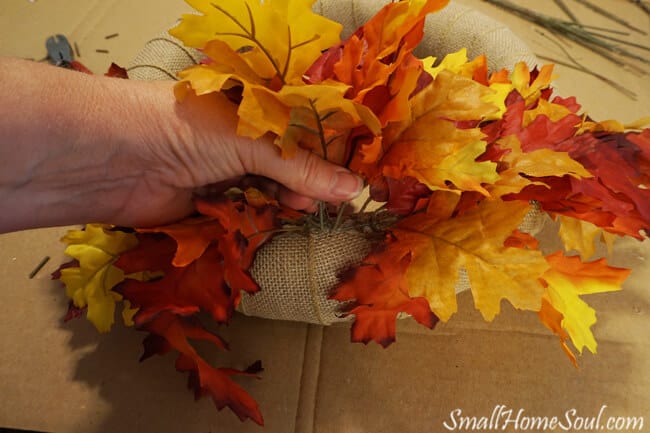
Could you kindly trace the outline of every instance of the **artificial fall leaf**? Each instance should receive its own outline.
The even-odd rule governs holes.
[[[198,259],[183,267],[176,267],[171,264],[176,251],[176,243],[170,237],[149,235],[141,238],[138,247],[122,255],[115,264],[126,272],[148,270],[160,271],[165,275],[161,278],[145,282],[129,279],[116,288],[138,310],[133,319],[138,327],[164,311],[184,316],[188,316],[201,311],[207,312],[218,322],[228,322],[238,301],[238,292],[230,290],[223,277],[223,259],[214,245],[208,248]]]
[[[558,233],[567,251],[577,251],[584,262],[590,259],[596,254],[596,243],[603,238],[608,247],[609,253],[612,253],[612,248],[616,235],[609,233],[589,222],[578,219],[565,216],[559,216],[560,225]]]
[[[561,104],[550,102],[540,98],[537,102],[537,106],[533,109],[527,110],[524,113],[522,126],[525,128],[540,115],[548,117],[550,121],[555,122],[571,114],[570,109]]]
[[[488,93],[489,89],[468,79],[443,70],[438,75],[434,81],[411,99],[411,119],[394,123],[385,128],[381,145],[386,154],[381,161],[384,175],[395,178],[411,175],[432,189],[449,189],[449,183],[453,184],[457,189],[478,191],[488,195],[482,183],[494,183],[498,178],[495,163],[488,161],[479,162],[475,160],[485,151],[487,143],[482,140],[484,134],[477,128],[460,129],[452,121],[477,121],[495,111],[495,107],[482,101],[482,96]]]
[[[155,354],[163,355],[173,349],[180,353],[175,363],[178,371],[190,373],[188,383],[194,390],[196,398],[209,394],[218,410],[228,406],[242,421],[248,418],[263,426],[263,419],[258,406],[254,399],[239,385],[232,380],[232,376],[241,376],[256,377],[255,373],[227,368],[217,368],[213,367],[199,355],[194,347],[190,344],[189,339],[207,341],[222,349],[227,349],[227,345],[219,336],[208,331],[194,318],[183,318],[164,311],[148,322],[142,325],[140,329],[151,333],[144,341],[145,352],[141,361]]]
[[[315,0],[271,0],[267,1],[249,0],[187,0],[188,3],[202,15],[184,14],[178,26],[169,32],[190,47],[203,48],[212,40],[224,41],[232,50],[240,53],[241,57],[260,78],[268,82],[277,77],[282,83],[299,84],[306,69],[320,56],[321,52],[338,43],[340,32],[342,28],[340,24],[312,12],[311,6]]]
[[[390,3],[385,6],[371,19],[360,28],[341,45],[330,48],[306,73],[308,83],[317,83],[327,79],[333,79],[351,86],[347,96],[371,108],[382,121],[382,125],[405,118],[408,114],[408,99],[418,86],[422,70],[422,62],[411,54],[423,36],[423,24],[426,15],[443,7],[448,0],[411,0]]]
[[[61,240],[68,245],[65,250],[66,254],[76,259],[79,266],[66,267],[61,269],[59,279],[66,285],[66,293],[77,308],[87,307],[87,317],[100,332],[108,332],[114,322],[115,308],[115,303],[121,300],[123,296],[111,290],[126,277],[122,270],[114,266],[115,261],[121,253],[131,249],[138,244],[135,235],[111,229],[108,225],[88,224],[84,230],[71,230]]]
[[[500,303],[505,297],[515,308],[539,311],[543,288],[537,279],[549,268],[540,252],[503,246],[506,240],[518,226],[529,209],[527,204],[502,202],[498,200],[487,200],[474,209],[454,218],[441,221],[429,218],[426,214],[417,214],[405,218],[394,226],[391,231],[403,249],[409,250],[413,257],[406,273],[410,297],[425,297],[429,302],[432,311],[442,320],[446,321],[457,310],[455,287],[462,269],[467,270],[475,305],[486,320],[492,320],[500,310]]]
[[[531,187],[526,188],[518,195],[519,199],[539,200],[545,210],[588,221],[610,232],[622,235],[629,235],[641,240],[650,225],[650,192],[646,187],[650,182],[649,168],[650,164],[650,134],[626,133],[628,134],[614,133],[605,136],[589,133],[571,137],[553,147],[558,150],[567,151],[572,158],[582,164],[590,173],[591,177],[582,179],[566,178],[554,182],[552,190],[542,190]]]
[[[150,281],[138,281],[130,278],[118,289],[138,310],[135,316],[136,325],[146,322],[162,310],[181,315],[189,315],[201,311],[209,312],[217,322],[228,322],[240,299],[242,290],[252,293],[260,289],[248,272],[257,250],[268,238],[271,231],[277,227],[275,216],[278,208],[268,205],[254,207],[241,200],[220,199],[215,201],[197,200],[196,207],[204,216],[189,218],[171,226],[148,229],[141,234],[139,246],[121,256],[115,264],[127,273],[143,271],[163,271],[163,277]],[[157,235],[155,233],[165,233],[171,237]]]
[[[330,297],[341,302],[352,301],[351,305],[346,308],[346,314],[354,315],[355,319],[351,329],[351,341],[367,343],[372,340],[385,347],[395,341],[396,319],[400,313],[408,313],[419,323],[429,328],[433,328],[438,320],[429,308],[429,304],[424,297],[412,298],[408,293],[408,286],[406,280],[406,271],[410,262],[410,254],[405,254],[398,249],[391,248],[390,242],[387,247],[372,253],[358,266],[342,274],[340,283]]]
[[[344,98],[347,86],[335,83],[324,83],[310,86],[285,86],[276,92],[261,86],[249,86],[244,89],[243,98],[238,110],[240,121],[238,128],[238,134],[256,138],[268,132],[272,132],[280,138],[279,142],[285,158],[294,156],[299,146],[315,152],[331,161],[342,163],[342,157],[345,153],[345,149],[327,152],[333,141],[340,137],[347,138],[347,131],[358,126],[365,126],[375,135],[380,133],[379,121],[371,110],[364,106],[348,99]],[[330,158],[328,154],[339,155],[340,159]]]
[[[242,58],[240,54],[231,48],[226,43],[219,40],[213,40],[208,42],[203,51],[206,55],[220,61],[196,65],[179,72],[178,75],[181,80],[175,87],[175,93],[178,100],[183,101],[187,92],[191,90],[197,95],[203,95],[227,89],[238,85],[243,86],[252,84],[263,85],[269,84],[258,76],[257,72]]]
[[[458,75],[470,78],[479,83],[489,87],[490,91],[482,96],[482,101],[491,104],[497,108],[495,112],[487,115],[484,119],[489,120],[500,119],[506,110],[505,100],[514,87],[509,80],[503,80],[506,82],[490,82],[487,77],[487,60],[484,54],[470,61],[468,61],[466,48],[461,48],[458,52],[447,54],[438,65],[434,66],[436,59],[435,57],[429,57],[423,60],[424,70],[435,78],[441,70],[446,70]]]
[[[567,332],[577,350],[581,353],[585,346],[594,354],[597,345],[590,328],[596,321],[596,312],[581,299],[579,295],[608,292],[621,290],[621,286],[630,273],[628,269],[615,268],[608,266],[605,259],[583,263],[578,256],[567,257],[559,252],[546,257],[551,268],[542,277],[546,284],[545,295],[551,306],[564,316],[561,323],[563,329]]]
[[[584,121],[580,126],[578,133],[579,134],[586,132],[617,132],[622,133],[631,130],[639,130],[650,125],[650,116],[641,118],[629,123],[623,123],[614,119],[599,121]]]
[[[523,120],[526,105],[521,96],[516,95],[509,105],[503,119],[481,128],[491,142],[503,136],[514,135],[519,139],[522,149],[526,153],[541,149],[548,149],[558,152],[566,152],[570,158],[579,163],[589,172],[590,177],[530,177],[531,181],[542,182],[547,186],[532,184],[524,188],[520,193],[504,197],[510,199],[538,201],[544,210],[588,221],[610,232],[622,235],[629,235],[641,239],[650,222],[650,192],[646,187],[650,182],[650,135],[647,131],[623,133],[590,133],[576,134],[583,120],[576,112],[579,108],[574,98],[554,98],[552,103],[563,105],[569,109],[570,114],[556,120],[551,119],[548,115],[538,115],[525,128]]]
[[[546,295],[542,300],[542,304],[537,316],[543,324],[550,330],[559,337],[561,348],[569,358],[573,365],[577,368],[577,358],[567,343],[570,338],[568,334],[562,327],[562,323],[564,316],[552,306]]]
[[[542,90],[548,88],[553,78],[553,65],[543,65],[539,71],[535,68],[532,74],[525,62],[518,62],[515,66],[512,72],[510,79],[513,86],[524,99],[527,106],[534,101],[538,101]]]
[[[539,185],[546,186],[542,181],[534,179],[556,176],[561,177],[566,175],[578,178],[585,177],[591,177],[590,173],[579,163],[571,158],[567,152],[557,152],[550,149],[538,149],[528,152],[523,152],[518,139],[513,135],[505,137],[497,142],[497,146],[505,150],[499,160],[499,164],[503,167],[499,172],[499,179],[494,184],[487,187],[492,196],[500,196],[519,192],[528,185]]]
[[[199,217],[195,218],[187,218],[177,223],[155,228],[137,229],[141,233],[164,233],[171,237],[176,241],[177,247],[172,263],[173,266],[180,267],[186,266],[197,259],[201,257],[210,244],[216,240],[225,233],[225,229],[212,218],[208,217]]]

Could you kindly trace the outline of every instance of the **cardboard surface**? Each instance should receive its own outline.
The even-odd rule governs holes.
[[[246,380],[242,383],[259,402],[267,424],[263,430],[251,422],[241,423],[228,409],[218,413],[208,399],[195,403],[185,387],[185,376],[174,371],[172,355],[138,363],[142,334],[118,327],[108,335],[99,335],[84,319],[62,324],[67,304],[62,290],[48,275],[65,259],[58,239],[66,230],[55,228],[0,235],[0,292],[3,301],[0,327],[0,426],[56,432],[274,432],[319,433],[400,432],[431,433],[452,430],[452,411],[459,408],[465,416],[489,417],[502,405],[525,416],[589,417],[644,417],[643,429],[621,431],[650,431],[650,315],[650,244],[625,240],[618,244],[614,263],[635,268],[622,293],[589,296],[587,301],[597,309],[599,321],[595,328],[599,354],[579,356],[580,369],[575,371],[561,350],[556,338],[541,326],[534,315],[516,312],[503,303],[503,312],[493,323],[485,323],[473,308],[467,292],[460,296],[459,314],[430,332],[405,319],[398,327],[398,342],[389,348],[351,344],[347,325],[328,328],[237,316],[225,333],[233,348],[230,354],[215,354],[213,363],[243,367],[261,358],[266,366],[261,380]],[[112,60],[125,65],[150,38],[172,24],[187,6],[179,0],[98,1],[50,0],[3,0],[0,6],[0,54],[40,59],[45,56],[44,39],[53,33],[63,33],[81,49],[81,61],[96,72],[103,72]],[[623,84],[639,95],[635,102],[593,77],[559,66],[557,86],[563,93],[577,96],[587,112],[600,119],[611,118],[629,121],[650,113],[650,81],[577,48],[571,52],[586,66]],[[563,59],[563,53],[529,24],[479,0],[462,1],[505,22],[539,54]],[[650,20],[626,0],[605,0],[597,2],[650,33]],[[526,0],[517,3],[560,16],[555,2]],[[619,28],[613,24],[567,0],[591,24]],[[27,276],[45,255],[52,258],[34,279]],[[530,430],[521,425],[510,424],[505,431]],[[650,45],[649,36],[638,36],[634,42]]]

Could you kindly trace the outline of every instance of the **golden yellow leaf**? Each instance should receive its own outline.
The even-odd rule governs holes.
[[[412,176],[433,189],[450,189],[449,181],[459,190],[473,190],[488,195],[481,183],[493,183],[497,181],[496,164],[490,161],[478,162],[474,160],[485,151],[486,144],[483,140],[484,134],[477,128],[458,129],[452,122],[458,120],[480,120],[496,111],[496,107],[482,100],[483,96],[489,94],[489,89],[467,78],[442,70],[438,74],[434,82],[412,98],[411,119],[401,122],[396,122],[385,128],[383,133],[384,147],[389,149],[383,160],[384,174],[393,177]]]
[[[632,122],[625,124],[617,120],[609,119],[611,120],[595,121],[585,121],[581,124],[577,134],[582,134],[586,132],[624,132],[628,130],[639,130],[650,125],[650,116],[648,117],[643,117]]]
[[[548,264],[539,251],[505,247],[504,243],[522,221],[529,208],[528,204],[517,202],[503,202],[499,200],[487,200],[478,207],[464,214],[445,221],[430,218],[424,214],[417,214],[404,219],[392,231],[398,240],[408,247],[412,255],[412,260],[407,272],[409,295],[413,297],[423,296],[427,299],[433,312],[442,320],[447,320],[457,309],[455,289],[462,268],[468,273],[475,305],[486,320],[492,320],[499,311],[501,299],[506,299],[517,308],[539,312],[543,290],[538,278],[548,269]]]
[[[537,116],[544,115],[548,117],[552,122],[556,122],[568,115],[573,113],[563,105],[553,103],[541,98],[537,102],[537,106],[533,109],[524,111],[522,125],[525,129],[530,123],[534,121]]]
[[[554,78],[552,73],[553,71],[553,65],[543,65],[539,71],[537,76],[531,84],[530,79],[530,71],[525,63],[521,62],[516,64],[511,76],[511,80],[512,84],[525,100],[527,105],[539,99],[541,94],[541,90],[548,88],[551,82]]]
[[[122,299],[121,295],[111,290],[115,285],[124,280],[124,273],[112,264],[119,254],[134,247],[138,243],[135,235],[118,231],[110,231],[110,226],[94,224],[88,224],[84,230],[71,230],[61,240],[69,245],[65,249],[66,254],[78,260],[80,266],[61,269],[60,280],[65,284],[67,296],[72,299],[74,305],[80,308],[87,307],[87,317],[100,332],[108,332],[114,322],[115,308],[115,302]]]
[[[603,233],[602,229],[587,221],[565,216],[559,216],[560,225],[559,230],[559,235],[567,251],[577,251],[583,261],[587,261],[595,255],[596,247],[596,243],[601,237]]]
[[[489,185],[487,189],[491,195],[497,197],[512,193],[518,193],[525,187],[532,184],[545,185],[541,182],[533,181],[523,176],[540,177],[555,176],[560,177],[568,175],[578,178],[593,177],[580,163],[571,158],[567,152],[557,152],[550,149],[539,149],[529,152],[523,152],[518,138],[513,135],[502,138],[498,143],[502,148],[511,150],[500,159],[508,165],[499,173],[500,179],[493,185]]]
[[[281,138],[279,143],[282,147],[284,157],[291,157],[297,148],[299,139],[303,137],[296,128],[320,140],[319,124],[325,129],[324,133],[335,135],[361,125],[366,125],[374,134],[379,134],[381,126],[378,119],[368,107],[343,97],[348,86],[334,82],[327,82],[306,86],[284,86],[276,92],[262,86],[250,85],[244,89],[244,97],[238,111],[240,119],[237,132],[241,135],[257,138],[268,132],[272,132]],[[320,146],[312,150],[321,153]],[[324,136],[326,142],[331,136]],[[283,137],[288,132],[288,136]]]
[[[185,87],[188,83],[196,95],[202,95],[227,89],[234,85],[239,84],[243,85],[252,84],[264,85],[266,82],[244,60],[240,55],[229,47],[226,43],[219,40],[208,41],[204,50],[205,54],[220,61],[208,64],[201,64],[187,68],[178,74],[181,80],[176,87],[177,96],[179,100],[183,99]]]
[[[322,51],[338,43],[342,25],[314,13],[311,8],[315,0],[188,0],[186,1],[202,15],[185,14],[179,24],[169,32],[190,47],[203,48],[211,41],[218,40],[225,42],[234,51],[239,52],[242,58],[262,79],[271,81],[276,76],[282,83],[297,84],[301,82],[303,73],[320,55]]]
[[[585,303],[579,295],[616,291],[621,290],[621,285],[630,273],[628,269],[615,268],[608,266],[605,259],[584,263],[577,256],[567,257],[559,252],[546,257],[551,267],[543,276],[543,280],[547,283],[546,295],[552,307],[563,315],[562,328],[566,330],[577,350],[581,353],[586,346],[592,353],[596,353],[597,344],[590,328],[596,321],[595,310]]]

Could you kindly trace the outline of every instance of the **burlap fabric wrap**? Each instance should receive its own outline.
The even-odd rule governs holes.
[[[295,233],[276,236],[258,252],[251,273],[263,290],[252,296],[244,295],[239,310],[248,315],[274,319],[299,321],[327,325],[342,320],[339,303],[328,299],[328,295],[338,282],[338,272],[361,262],[371,248],[371,243],[360,233],[350,230],[333,233],[313,233],[309,236]],[[486,53],[491,70],[511,68],[520,60],[535,66],[537,60],[528,47],[504,25],[474,10],[452,2],[447,8],[427,18],[424,40],[415,53],[419,56],[434,55],[440,57],[466,47],[470,58]],[[198,51],[187,48],[165,33],[150,40],[128,67],[130,78],[142,80],[167,80],[175,77],[177,72],[199,61],[201,56]],[[385,2],[377,0],[319,0],[314,7],[315,11],[344,25],[343,38],[347,36],[373,16]],[[520,229],[534,234],[542,225],[542,213],[530,212]],[[467,276],[461,271],[457,291],[467,290],[470,286]]]

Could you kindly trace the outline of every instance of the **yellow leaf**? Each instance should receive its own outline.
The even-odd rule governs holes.
[[[482,97],[489,94],[490,90],[468,78],[443,70],[438,73],[433,83],[414,96],[411,101],[411,118],[402,122],[396,122],[387,126],[383,133],[384,148],[390,148],[383,160],[384,174],[396,178],[406,175],[415,177],[432,189],[449,189],[448,180],[461,190],[473,190],[488,195],[481,183],[494,183],[498,178],[496,171],[496,164],[492,162],[478,162],[474,160],[485,151],[486,144],[482,139],[485,135],[477,128],[459,129],[451,122],[465,120],[480,120],[496,111],[496,107],[483,101]]]
[[[630,123],[626,124],[616,120],[592,121],[585,121],[581,124],[577,134],[582,134],[586,132],[624,132],[628,130],[639,130],[650,125],[650,117],[643,117]]]
[[[499,179],[496,169],[496,163],[488,161],[476,163],[475,159],[485,151],[486,143],[480,139],[484,136],[478,129],[458,129],[449,121],[437,119],[430,119],[426,122],[422,119],[403,132],[383,160],[384,165],[383,174],[396,179],[405,176],[413,176],[433,190],[464,190],[477,191],[485,195],[490,195],[481,183],[492,183]],[[448,185],[447,181],[451,182],[453,186]]]
[[[567,152],[557,152],[550,149],[539,149],[529,152],[523,152],[518,138],[513,135],[502,138],[498,143],[501,148],[511,150],[501,158],[502,163],[507,163],[506,168],[499,173],[499,180],[487,188],[491,195],[499,197],[507,194],[520,192],[524,187],[533,184],[544,185],[543,183],[532,181],[522,175],[540,178],[550,176],[560,177],[568,175],[578,178],[583,178],[592,176],[581,164],[571,158]]]
[[[182,95],[177,99],[182,100],[183,90],[188,83],[197,95],[202,95],[227,89],[236,84],[253,84],[264,85],[265,81],[246,63],[242,57],[225,43],[218,40],[208,42],[203,52],[207,55],[220,61],[209,64],[202,64],[190,67],[182,71],[178,75],[181,80],[176,87],[177,96],[180,90]]]
[[[447,320],[457,310],[455,287],[462,269],[467,270],[475,305],[486,320],[492,320],[499,311],[501,299],[507,299],[515,308],[539,311],[543,292],[539,279],[548,268],[548,264],[539,251],[505,247],[504,243],[522,221],[529,208],[526,203],[494,201],[487,200],[476,209],[448,220],[441,221],[423,214],[419,214],[406,218],[392,230],[397,239],[409,248],[412,255],[412,261],[407,271],[409,293],[411,297],[423,296],[427,299],[433,312],[442,320]]]
[[[112,265],[119,254],[134,247],[138,243],[135,235],[118,231],[111,231],[109,226],[93,224],[88,224],[84,230],[71,230],[61,240],[68,244],[65,253],[79,261],[79,267],[62,268],[60,280],[66,285],[66,293],[77,307],[82,308],[87,306],[87,317],[100,332],[108,332],[114,322],[115,302],[122,299],[121,295],[111,290],[115,285],[124,280],[124,272]]]
[[[552,74],[553,70],[553,65],[543,65],[539,71],[537,77],[530,84],[530,71],[525,63],[521,62],[516,64],[511,76],[511,81],[514,87],[521,95],[525,100],[527,106],[540,98],[541,90],[548,88],[551,82],[554,78]]]
[[[602,229],[587,221],[569,217],[559,216],[560,225],[559,230],[559,235],[567,251],[577,251],[583,261],[588,260],[594,256],[596,248],[596,242],[603,233]]]
[[[457,52],[446,55],[439,65],[433,66],[436,60],[435,56],[423,59],[423,69],[435,78],[443,70],[449,71],[455,74],[471,79],[477,67],[481,66],[486,59],[482,56],[478,57],[471,61],[468,61],[466,48],[462,48]],[[480,99],[484,102],[490,104],[497,108],[497,111],[486,115],[484,120],[491,120],[500,119],[506,111],[505,99],[514,87],[511,83],[490,83],[489,87],[490,91],[485,93]]]
[[[543,280],[547,283],[546,294],[551,306],[563,315],[562,326],[567,332],[577,350],[581,353],[586,346],[592,353],[596,353],[597,344],[590,328],[596,323],[596,311],[584,302],[578,295],[616,291],[621,290],[621,285],[630,273],[628,269],[615,268],[608,266],[605,259],[584,263],[577,256],[571,257],[566,257],[559,252],[546,257],[551,267],[543,276]]]
[[[240,53],[242,59],[264,80],[271,80],[276,76],[282,83],[299,84],[305,71],[320,55],[322,51],[338,43],[342,25],[312,12],[313,0],[188,0],[186,1],[202,15],[185,14],[178,25],[169,32],[190,47],[203,48],[211,41],[218,40],[225,42],[232,50]],[[219,63],[219,58],[213,58]]]
[[[326,143],[331,137],[361,125],[366,125],[374,134],[379,134],[381,126],[378,119],[369,108],[344,97],[348,86],[334,82],[327,82],[306,86],[285,86],[276,92],[262,86],[251,85],[244,89],[244,96],[238,111],[240,122],[238,126],[238,134],[256,138],[270,131],[281,138],[279,143],[282,147],[284,157],[291,157],[295,152],[301,139],[307,139],[309,135],[319,143],[313,150],[322,154],[320,145],[320,127],[324,128],[324,139]],[[298,132],[308,132],[307,136]]]
[[[492,120],[501,119],[507,110],[505,101],[507,97],[513,89],[513,85],[506,83],[500,83],[496,82],[490,84],[489,88],[492,92],[482,97],[482,101],[493,105],[498,108],[496,112],[487,116],[485,120]]]
[[[522,125],[525,129],[530,123],[534,121],[537,116],[544,115],[548,117],[552,122],[556,122],[570,114],[572,114],[568,108],[562,105],[549,102],[540,98],[538,101],[537,106],[533,109],[524,111]]]

